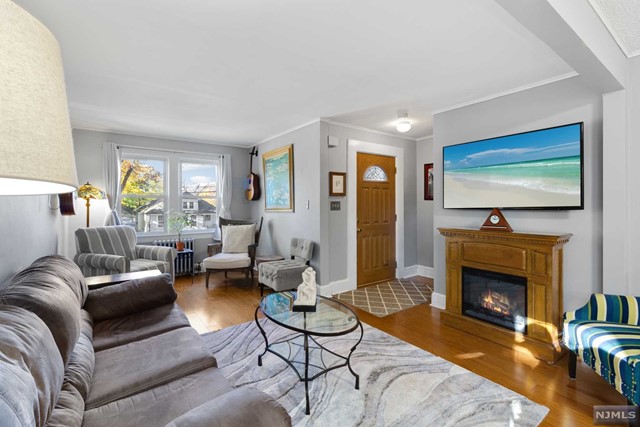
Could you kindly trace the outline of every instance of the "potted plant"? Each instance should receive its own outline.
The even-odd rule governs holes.
[[[175,231],[178,235],[178,240],[176,244],[176,249],[179,251],[183,251],[185,246],[184,242],[181,239],[181,234],[183,230],[192,226],[193,226],[193,221],[190,216],[184,213],[180,212],[173,212],[169,214],[168,223],[170,231]]]

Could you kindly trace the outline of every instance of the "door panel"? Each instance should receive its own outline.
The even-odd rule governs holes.
[[[395,209],[395,158],[371,154],[357,153],[357,260],[358,264],[357,273],[357,283],[359,287],[372,283],[395,278],[395,230],[396,226]],[[364,177],[368,172],[368,178]]]

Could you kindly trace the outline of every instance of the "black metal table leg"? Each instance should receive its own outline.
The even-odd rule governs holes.
[[[305,371],[304,380],[305,384],[306,406],[306,415],[310,415],[309,391],[308,389],[309,379],[308,371],[309,363],[309,356],[308,335],[304,333],[304,339],[305,361]]]
[[[350,371],[354,376],[356,379],[355,385],[355,389],[359,389],[359,375],[355,373],[351,366],[350,361],[351,356],[355,350],[358,345],[359,345],[363,338],[363,330],[362,323],[358,322],[360,329],[361,334],[359,339],[357,343],[352,347],[348,356],[347,357],[347,365]]]
[[[254,316],[255,320],[260,332],[262,335],[265,341],[265,349],[262,354],[261,353],[258,357],[258,365],[262,367],[262,358],[267,352],[269,345],[267,336],[265,332],[261,326],[258,319],[258,311],[260,310],[260,306],[259,305],[256,309]]]

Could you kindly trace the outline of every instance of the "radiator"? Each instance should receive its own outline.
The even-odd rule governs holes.
[[[175,274],[192,274],[193,257],[194,253],[191,253],[186,256],[177,256],[175,260]],[[164,240],[154,240],[152,243],[157,246],[163,246],[176,248],[177,239],[166,239]],[[181,239],[185,244],[185,249],[194,250],[194,239]]]

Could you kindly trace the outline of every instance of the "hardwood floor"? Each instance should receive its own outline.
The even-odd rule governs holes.
[[[594,405],[626,405],[626,400],[582,362],[578,362],[577,381],[570,380],[567,373],[567,356],[563,357],[556,365],[550,365],[527,355],[446,326],[440,323],[440,310],[424,304],[381,318],[377,317],[354,307],[354,310],[362,321],[407,342],[454,363],[519,393],[551,410],[541,425],[550,427],[565,426],[593,425],[592,410]],[[255,283],[248,283],[242,274],[229,273],[229,279],[225,281],[224,274],[212,275],[209,289],[205,288],[204,275],[196,276],[192,284],[190,277],[177,277],[178,303],[186,313],[193,327],[201,333],[212,331],[253,320],[255,310],[260,300],[260,292]],[[431,281],[421,277],[415,277],[411,280]]]

